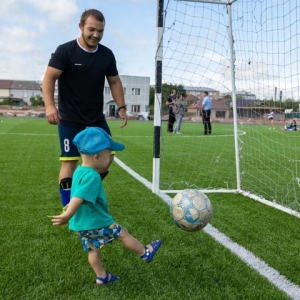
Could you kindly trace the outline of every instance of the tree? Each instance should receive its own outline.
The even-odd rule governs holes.
[[[154,87],[150,87],[149,100],[149,106],[153,107],[154,105],[155,88]]]
[[[45,106],[43,99],[40,95],[36,95],[35,98],[33,95],[30,99],[31,105],[34,106]]]

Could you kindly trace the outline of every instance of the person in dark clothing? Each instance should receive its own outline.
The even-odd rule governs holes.
[[[175,121],[175,116],[173,112],[173,105],[175,104],[176,98],[176,90],[172,90],[168,98],[167,99],[166,104],[168,108],[168,112],[169,116],[168,121],[168,125],[167,132],[169,132],[173,133],[173,128]]]

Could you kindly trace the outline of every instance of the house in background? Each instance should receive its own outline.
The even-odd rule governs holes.
[[[147,119],[148,115],[150,88],[150,77],[120,75],[124,90],[125,100],[127,108],[127,114],[139,117],[140,115],[142,119]],[[30,98],[39,95],[43,98],[42,89],[42,81],[10,80],[0,80],[0,101],[8,98],[14,102],[16,106],[31,105]],[[113,99],[110,88],[107,81],[105,81],[104,96],[104,103],[103,110],[107,118],[111,116],[116,117],[118,108]],[[58,85],[56,80],[54,95],[55,102],[58,103]]]
[[[42,92],[39,84],[37,81],[19,80],[0,80],[0,101],[3,101],[5,99],[9,99],[14,102],[14,105],[18,106],[27,105],[31,105],[30,98],[38,95],[42,96]]]
[[[38,82],[36,81],[15,80],[13,80],[10,89],[10,99],[16,103],[16,105],[31,105],[30,98],[39,95],[43,98],[41,88]],[[20,102],[16,99],[21,99],[21,102]]]
[[[229,118],[230,112],[230,108],[222,101],[212,99],[212,104],[211,117],[212,119],[219,118]],[[189,113],[196,116],[196,117],[200,117],[201,114],[202,98],[195,103],[189,106],[188,105],[187,112]]]
[[[197,87],[187,86],[183,86],[186,91],[187,96],[188,95],[190,94],[198,98],[198,99],[202,98],[202,93],[206,91],[208,92],[209,96],[211,96],[212,99],[218,100],[220,96],[220,92],[216,90],[206,87]]]
[[[0,102],[3,102],[4,99],[8,99],[10,94],[10,88],[12,84],[12,80],[0,80]]]
[[[212,99],[212,103],[211,118],[229,118],[230,112],[230,108],[226,105],[224,101],[219,101],[220,92],[216,90],[210,88],[204,87],[194,87],[184,86],[186,93],[185,102],[186,100],[188,104],[187,108],[187,112],[189,115],[193,115],[197,117],[200,117],[201,113],[201,109],[203,96],[203,92],[207,91],[209,95]]]

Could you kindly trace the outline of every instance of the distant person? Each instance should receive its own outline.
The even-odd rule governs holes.
[[[291,124],[287,126],[287,125],[284,126],[284,130],[293,131],[297,131],[297,125],[295,120],[294,120],[290,123]]]
[[[72,185],[72,175],[77,166],[80,155],[72,141],[76,134],[88,126],[95,126],[103,128],[109,135],[111,133],[103,113],[103,92],[106,78],[111,90],[112,96],[118,107],[118,113],[122,121],[121,127],[126,126],[127,122],[126,109],[122,84],[118,72],[114,55],[112,51],[103,45],[99,44],[103,36],[105,25],[105,19],[102,13],[95,9],[89,9],[82,13],[79,25],[81,33],[77,39],[68,42],[57,47],[56,51],[51,56],[44,78],[42,86],[46,110],[46,117],[49,123],[54,125],[58,125],[58,129],[61,151],[60,162],[61,160],[61,167],[58,178],[63,207],[70,201],[70,189]],[[59,94],[57,110],[54,101],[55,81],[58,80],[58,90]],[[104,169],[101,175],[103,179],[109,171]]]
[[[204,127],[204,135],[210,134],[212,133],[212,129],[210,120],[212,105],[212,100],[207,91],[206,91],[204,92],[203,93],[204,97],[202,101],[202,107],[201,105],[202,111],[202,119]]]
[[[167,99],[166,104],[168,108],[168,125],[167,132],[173,133],[173,128],[175,121],[175,116],[173,112],[173,106],[176,100],[176,90],[172,90],[170,94]]]
[[[185,112],[185,103],[183,99],[183,97],[186,95],[180,94],[177,97],[176,103],[177,107],[178,105],[179,111],[175,116],[176,121],[176,125],[174,131],[175,134],[181,134],[180,129],[181,131],[181,126],[182,122]]]
[[[274,111],[272,110],[271,109],[268,115],[268,118],[270,126],[269,130],[270,129],[275,129],[274,122]]]
[[[78,166],[73,176],[73,183],[71,191],[71,199],[66,211],[61,214],[56,216],[52,216],[52,224],[58,226],[65,224],[69,221],[69,229],[77,232],[83,246],[84,251],[88,252],[88,260],[96,276],[96,284],[100,285],[119,280],[118,276],[108,273],[102,265],[100,257],[100,250],[102,247],[116,239],[122,242],[125,247],[139,255],[141,259],[148,263],[152,260],[161,245],[162,240],[157,240],[152,242],[145,247],[135,238],[121,225],[117,223],[109,213],[107,200],[100,174],[107,169],[111,162],[112,158],[112,151],[122,151],[125,147],[123,144],[113,141],[106,131],[97,127],[89,127],[76,135],[73,141],[81,154],[82,164]]]

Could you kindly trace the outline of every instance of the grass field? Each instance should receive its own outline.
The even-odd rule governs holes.
[[[154,239],[163,238],[163,245],[152,263],[146,264],[116,241],[102,250],[102,258],[105,269],[121,277],[120,282],[99,287],[95,286],[95,278],[77,237],[66,226],[58,228],[53,226],[47,216],[61,212],[57,180],[59,165],[59,150],[56,126],[49,126],[45,119],[13,118],[3,118],[0,124],[0,148],[1,152],[0,189],[1,208],[0,212],[1,248],[0,287],[1,299],[159,299],[291,299],[300,299],[293,290],[300,290],[300,262],[299,258],[300,240],[300,220],[292,216],[236,194],[209,194],[214,210],[211,226],[254,255],[283,276],[290,284],[287,290],[276,287],[271,279],[274,274],[263,276],[255,269],[217,241],[205,230],[193,233],[183,232],[174,225],[169,215],[169,206],[115,163],[111,166],[111,173],[104,181],[111,212],[115,219],[145,244]],[[119,130],[120,123],[112,120],[109,124],[116,140],[125,143],[127,149],[116,156],[124,163],[147,180],[152,181],[153,122],[130,122],[126,128]],[[174,153],[178,153],[184,145],[177,143],[170,144],[178,136],[164,136],[162,146],[167,154],[173,146]],[[162,154],[162,167],[170,174],[178,174],[178,166],[168,163],[168,155]],[[225,165],[229,180],[233,177],[233,183],[229,182],[234,187],[234,176],[228,167],[231,163]],[[189,167],[184,169],[186,176],[194,177],[194,174],[188,174]],[[192,126],[189,134],[195,134]],[[211,144],[211,152],[215,151]],[[198,169],[194,166],[193,173]]]

